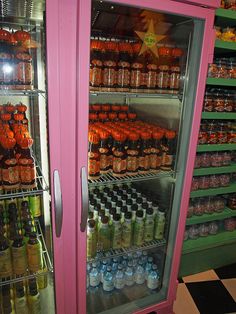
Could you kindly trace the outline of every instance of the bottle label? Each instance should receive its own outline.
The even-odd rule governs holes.
[[[90,283],[90,286],[93,287],[97,287],[99,285],[100,281],[100,280],[99,276],[91,276],[91,274],[89,279]]]
[[[29,199],[29,204],[31,212],[34,217],[40,217],[41,215],[41,205],[40,196],[38,195],[34,196],[30,196]]]
[[[96,249],[97,243],[96,235],[95,231],[88,231],[87,238],[87,256],[91,258],[91,257],[95,257],[96,253]]]
[[[162,165],[165,166],[172,166],[173,160],[173,155],[170,155],[166,153],[163,153],[162,160]]]
[[[119,227],[114,227],[113,234],[112,243],[112,247],[113,249],[117,249],[121,248],[122,244],[121,242],[122,240],[121,226],[117,226]]]
[[[13,166],[15,167],[9,167],[6,169],[2,169],[2,179],[3,181],[8,183],[10,184],[14,184],[19,183],[19,173],[18,166]]]
[[[107,86],[112,87],[116,84],[117,80],[117,73],[115,69],[111,67],[115,67],[115,62],[109,62],[111,63],[106,63],[107,68],[104,68],[103,73],[103,86]],[[105,63],[104,64],[105,66]]]
[[[147,155],[143,157],[139,157],[139,167],[142,169],[146,170],[150,169],[150,159],[148,155]]]
[[[157,278],[151,278],[151,277],[149,274],[147,281],[147,286],[148,288],[153,290],[158,288],[159,283],[159,279]]]
[[[9,248],[8,248],[3,251],[0,251],[0,276],[1,278],[6,277],[10,277],[12,274],[11,254],[11,253]]]
[[[99,87],[101,85],[102,81],[102,69],[98,67],[94,66],[95,67],[90,68],[89,74],[90,86]]]
[[[144,241],[147,242],[152,241],[154,236],[154,222],[151,220],[146,220],[145,224],[144,233]]]
[[[135,282],[138,284],[143,284],[145,281],[145,273],[144,272],[141,274],[136,274],[135,277]]]
[[[144,227],[142,222],[142,224],[135,222],[134,227],[134,245],[135,245],[139,246],[143,244],[144,234]]]
[[[89,158],[88,165],[88,169],[89,175],[95,175],[100,173],[100,161],[98,160]]]
[[[132,65],[133,70],[131,72],[131,76],[130,83],[131,87],[138,88],[141,86],[142,74],[141,70],[139,69],[142,69],[143,65],[141,64],[136,63]]]
[[[113,172],[117,173],[121,173],[125,171],[127,167],[127,159],[117,158],[118,157],[113,157]]]
[[[21,166],[23,165],[19,166],[20,178],[22,183],[29,183],[33,181],[35,181],[36,177],[36,171],[35,167],[29,166]]]
[[[116,278],[115,281],[115,288],[118,289],[123,289],[125,284],[125,282],[124,278]]]
[[[27,243],[27,248],[28,262],[29,270],[35,272],[36,272],[43,268],[42,250],[41,243],[33,244],[31,244]]]
[[[130,83],[130,70],[126,68],[121,68],[123,69],[119,69],[117,74],[118,74],[117,80],[118,86],[123,87],[127,86],[128,87]]]
[[[24,84],[31,84],[32,82],[32,67],[31,63],[27,62],[20,62],[17,64],[16,73],[16,80],[21,83]]]
[[[157,77],[157,73],[154,71],[149,71],[147,74],[147,87],[150,88],[155,88],[156,86]]]
[[[129,224],[124,223],[123,225],[122,236],[122,246],[126,248],[130,247],[131,246],[132,234],[132,227],[131,223]]]
[[[131,155],[127,157],[127,171],[129,171],[134,172],[138,170],[139,163],[138,162],[138,156],[137,158],[138,153],[137,151],[127,151],[127,154]],[[132,154],[130,153],[132,152]]]
[[[22,247],[13,247],[12,245],[12,253],[13,265],[14,273],[17,275],[21,275],[26,273],[27,269],[27,264],[26,249],[24,244]]]
[[[170,88],[173,89],[179,89],[180,83],[180,73],[174,72],[175,73],[171,73],[170,78]]]
[[[165,223],[164,219],[163,221],[158,220],[160,221],[157,220],[155,232],[155,239],[163,239],[164,235],[164,231]]]
[[[100,170],[103,171],[101,170],[105,170],[109,169],[110,165],[110,163],[109,156],[105,155],[106,154],[101,154],[100,157]]]
[[[157,77],[157,86],[160,88],[168,88],[169,84],[169,75],[167,71],[163,71],[159,72],[159,73]]]
[[[15,305],[16,313],[19,314],[28,314],[28,310],[27,309],[28,307],[26,297],[24,296],[25,297],[17,298],[16,296],[15,301]]]
[[[103,279],[103,290],[106,291],[112,291],[114,289],[114,285],[113,280],[107,280]]]

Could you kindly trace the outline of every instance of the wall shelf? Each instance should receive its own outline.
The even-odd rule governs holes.
[[[230,19],[234,20],[235,25],[236,23],[236,11],[227,9],[218,8],[216,11],[215,15],[217,16],[215,17],[220,17],[226,19]]]
[[[221,119],[219,120],[226,119],[236,119],[236,112],[202,112],[202,119]]]
[[[213,174],[218,174],[227,173],[236,172],[236,164],[232,164],[228,166],[219,167],[215,167],[203,168],[194,169],[194,176],[199,176]]]
[[[213,85],[222,86],[235,87],[236,85],[236,79],[232,79],[220,78],[213,78],[209,77],[211,78],[207,78],[207,85]]]
[[[226,207],[225,208],[222,212],[217,212],[210,214],[206,214],[199,216],[193,216],[189,218],[187,218],[186,223],[186,225],[190,225],[202,223],[218,220],[222,220],[228,218],[236,216],[236,210],[232,210]]]
[[[202,144],[197,146],[197,152],[204,152],[219,151],[236,150],[236,144]]]
[[[236,191],[236,183],[233,183],[227,187],[214,188],[210,189],[204,189],[193,191],[191,192],[190,196],[191,198],[207,196],[220,195],[220,194],[235,193]]]
[[[217,39],[216,38],[215,45],[215,49],[217,52],[222,50],[235,51],[236,51],[236,42],[229,42]]]

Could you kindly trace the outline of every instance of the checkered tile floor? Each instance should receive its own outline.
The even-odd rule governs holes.
[[[227,314],[236,314],[236,263],[227,266],[185,277],[179,279],[179,283],[177,293],[177,298],[174,305],[174,314]]]

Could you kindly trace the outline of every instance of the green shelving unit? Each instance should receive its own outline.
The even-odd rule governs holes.
[[[219,8],[218,10],[217,8],[215,15],[217,19],[219,17],[225,20],[228,20],[227,22],[229,23],[229,19],[230,20],[233,20],[233,23],[236,24],[236,11],[232,10],[230,10]]]
[[[234,183],[226,187],[215,188],[209,189],[204,189],[193,191],[191,192],[190,197],[192,198],[208,196],[220,195],[225,194],[232,193],[236,193],[236,183]]]
[[[223,113],[217,112],[202,112],[202,119],[215,119],[213,120],[218,119],[222,120],[225,119],[236,119],[236,112],[221,112]]]
[[[222,50],[226,51],[224,50],[231,51],[236,51],[236,42],[230,42],[224,41],[217,39],[216,38],[215,45],[215,49],[217,52],[221,52]]]
[[[191,218],[187,218],[186,223],[186,225],[190,225],[203,223],[212,221],[221,220],[232,217],[235,217],[236,215],[236,210],[232,210],[226,207],[225,208],[222,212],[209,214],[205,214],[200,216],[192,216]]]
[[[232,87],[236,87],[236,79],[220,78],[213,78],[209,77],[211,78],[207,78],[207,85],[220,86]]]
[[[236,150],[236,144],[202,144],[197,146],[197,152],[208,152],[221,151],[225,151],[230,150],[228,151]]]
[[[199,168],[194,170],[194,176],[200,176],[205,175],[216,174],[229,173],[236,172],[236,164],[232,164],[229,166],[215,167],[203,168]]]

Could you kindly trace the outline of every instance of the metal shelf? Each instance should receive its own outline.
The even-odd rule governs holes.
[[[194,171],[193,175],[196,176],[207,175],[212,174],[216,174],[229,173],[236,172],[236,164],[232,164],[228,166],[217,167],[213,167],[205,168],[194,169]]]
[[[231,184],[227,187],[214,188],[210,189],[204,189],[193,191],[191,192],[190,196],[191,198],[215,195],[231,193],[235,193],[236,191],[236,183],[232,183],[234,184]]]
[[[236,144],[202,144],[197,146],[197,152],[204,152],[219,151],[236,150]]]
[[[36,176],[37,188],[25,190],[24,189],[20,189],[12,191],[5,191],[4,194],[0,194],[0,200],[19,197],[35,195],[43,194],[44,191],[48,191],[49,189],[49,188],[44,177],[43,178],[42,172],[40,167],[36,162]]]
[[[236,216],[236,209],[235,211],[225,207],[225,209],[221,212],[217,212],[210,214],[206,214],[199,216],[193,216],[189,218],[187,218],[186,223],[186,225],[190,225],[202,223],[218,220],[222,220],[228,218]]]
[[[202,112],[202,119],[230,119],[228,120],[236,119],[236,112]]]
[[[95,258],[87,259],[88,262],[97,261],[103,260],[109,258],[113,258],[125,255],[142,250],[148,250],[153,249],[167,245],[166,244],[166,240],[164,239],[160,240],[154,240],[144,244],[140,246],[134,246],[129,248],[125,248],[115,249],[117,250],[110,249],[109,251],[103,252],[98,252],[96,257]]]
[[[0,96],[38,96],[40,94],[45,94],[45,91],[35,89],[33,90],[21,90],[5,89],[1,89],[1,86],[0,88]]]
[[[181,98],[181,95],[177,93],[164,93],[162,94],[160,93],[156,94],[158,93],[145,92],[141,93],[125,92],[115,92],[117,91],[111,92],[92,91],[90,91],[90,96],[95,97],[102,96],[106,96],[130,98],[160,98],[173,99],[177,99]]]
[[[120,177],[113,176],[112,173],[109,173],[101,175],[99,179],[92,180],[88,180],[89,186],[91,187],[100,185],[104,185],[122,183],[127,183],[134,182],[138,181],[138,182],[152,179],[156,179],[164,177],[173,177],[174,171],[162,171],[158,172],[150,172],[145,174],[127,175]]]
[[[4,285],[10,284],[14,283],[33,278],[47,275],[48,274],[53,272],[53,266],[47,249],[43,234],[39,221],[36,219],[35,218],[36,227],[38,236],[40,240],[42,245],[43,261],[44,265],[44,269],[39,272],[32,273],[28,271],[27,270],[27,274],[23,276],[13,276],[9,279],[0,279],[0,287]]]
[[[230,86],[228,87],[232,86],[235,87],[236,85],[236,79],[232,79],[220,78],[207,78],[207,80],[206,84],[209,85],[226,86]]]

